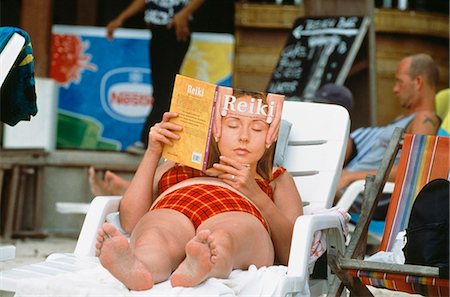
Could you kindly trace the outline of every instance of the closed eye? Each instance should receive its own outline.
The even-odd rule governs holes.
[[[238,119],[230,117],[226,119],[225,123],[228,128],[235,129],[239,127],[240,125],[240,121]]]
[[[257,132],[261,132],[266,130],[268,125],[265,123],[261,121],[256,121],[252,123],[251,128],[252,130]]]

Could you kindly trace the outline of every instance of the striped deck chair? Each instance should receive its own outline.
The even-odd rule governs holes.
[[[364,193],[365,200],[361,214],[361,219],[356,227],[354,234],[344,256],[333,250],[329,251],[329,265],[337,276],[327,296],[340,296],[344,286],[355,296],[372,296],[366,285],[384,288],[409,293],[416,293],[427,296],[449,296],[449,279],[439,277],[439,269],[436,267],[416,265],[383,263],[371,262],[362,260],[364,255],[367,236],[367,229],[377,201],[387,177],[398,149],[402,146],[398,170],[394,188],[386,219],[386,225],[379,249],[381,251],[391,251],[395,239],[399,232],[406,229],[414,200],[422,187],[430,181],[439,178],[449,179],[450,168],[449,151],[449,137],[403,134],[399,129],[391,142],[377,176],[370,176],[366,179],[369,185]]]

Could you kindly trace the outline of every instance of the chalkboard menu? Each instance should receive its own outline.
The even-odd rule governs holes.
[[[315,91],[323,85],[331,82],[339,84],[343,84],[361,44],[368,27],[369,21],[368,17],[348,16],[338,17],[300,18],[295,21],[285,46],[281,53],[278,63],[273,73],[267,89],[268,92],[284,94],[287,100],[300,101],[310,101]]]

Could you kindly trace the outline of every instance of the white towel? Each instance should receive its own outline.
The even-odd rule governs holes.
[[[321,231],[316,231],[313,236],[313,239],[310,252],[310,256],[308,264],[311,271],[314,266],[315,261],[326,251],[326,246],[327,246],[325,233]],[[342,230],[344,235],[347,236],[349,231],[348,228],[348,224],[351,217],[345,210],[339,207],[333,207],[329,209],[312,210],[312,214],[324,214],[337,216],[340,222]]]
[[[116,279],[105,269],[100,265],[95,267],[74,272],[61,274],[51,277],[35,279],[28,279],[22,280],[23,285],[20,285],[16,293],[15,297],[59,297],[63,296],[72,297],[91,296],[89,297],[149,296],[272,296],[279,282],[286,274],[287,269],[286,266],[278,266],[262,267],[258,269],[252,264],[247,271],[237,270],[232,271],[228,279],[223,279],[211,278],[194,288],[172,287],[169,280],[155,285],[152,289],[144,291],[129,291],[121,282]]]

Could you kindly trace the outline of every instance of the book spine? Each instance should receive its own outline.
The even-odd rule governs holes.
[[[210,143],[211,141],[213,124],[215,119],[215,115],[216,103],[219,91],[219,86],[216,86],[215,91],[212,108],[211,111],[211,115],[208,130],[205,148],[204,155],[202,170],[204,171],[207,169],[209,158]]]

